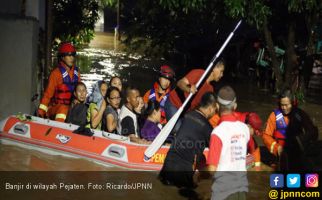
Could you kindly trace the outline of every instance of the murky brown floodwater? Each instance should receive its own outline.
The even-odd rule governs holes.
[[[85,82],[89,86],[98,79],[108,79],[114,75],[120,75],[129,84],[134,84],[138,86],[142,94],[151,86],[155,77],[155,71],[161,64],[146,60],[141,61],[139,57],[127,57],[121,53],[116,53],[112,51],[95,49],[86,49],[81,55],[85,56],[80,63],[86,66],[82,68],[83,73],[82,77]],[[138,178],[143,177],[133,175],[134,172],[129,171],[115,167],[106,166],[81,158],[68,157],[58,154],[51,154],[32,149],[14,146],[0,143],[0,171],[82,171],[84,177],[90,171],[118,171],[123,170],[122,174],[129,175],[126,179],[133,179],[133,176]],[[234,84],[238,97],[238,110],[243,111],[256,111],[264,121],[275,107],[275,101],[270,94],[264,92],[247,83],[243,84]],[[153,185],[153,190],[149,191],[113,192],[113,198],[118,198],[153,199],[184,199],[185,195],[176,188],[162,185],[157,179],[157,172],[146,174]],[[248,199],[266,199],[269,184],[268,173],[258,172],[249,172],[250,190],[248,194]],[[322,139],[321,133],[322,127],[322,105],[310,103],[306,103],[300,106],[308,112],[319,129],[319,138]],[[201,181],[199,187],[195,190],[201,199],[209,199],[211,195],[210,186],[211,188],[211,179]],[[59,199],[69,199],[68,193],[61,193]],[[75,198],[83,199],[82,193],[76,194]],[[119,181],[120,177],[114,176],[111,181]],[[264,170],[271,171],[269,167],[263,167]],[[314,80],[322,80],[321,76]],[[90,54],[91,58],[85,57]],[[96,196],[94,191],[92,197]],[[94,45],[98,45],[97,40]],[[187,196],[194,197],[191,194]]]

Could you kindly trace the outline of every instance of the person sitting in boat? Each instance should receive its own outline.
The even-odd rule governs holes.
[[[305,161],[305,152],[311,142],[317,140],[318,136],[318,130],[308,115],[304,111],[297,107],[296,98],[289,89],[285,89],[279,96],[279,107],[271,113],[267,121],[266,127],[263,133],[262,138],[267,149],[275,157],[275,161],[280,160],[277,163],[282,171],[288,170],[289,171],[301,171],[307,169],[309,163]]]
[[[108,104],[104,112],[103,123],[103,130],[104,130],[110,133],[116,133],[117,126],[118,120],[118,116],[120,111],[121,93],[119,89],[113,86],[110,86],[107,91],[106,98],[106,100]]]
[[[208,120],[216,113],[216,98],[213,92],[206,92],[201,98],[199,106],[194,110],[188,113],[184,116],[182,124],[173,141],[165,159],[163,167],[159,175],[161,181],[165,184],[175,185],[181,187],[192,188],[196,186],[196,180],[194,180],[196,169],[200,169],[205,162],[205,158],[203,154],[204,149],[209,146],[210,135],[212,130],[212,127]]]
[[[175,74],[172,68],[166,65],[162,65],[160,69],[159,76],[158,80],[154,83],[153,88],[147,91],[144,96],[143,99],[144,99],[144,103],[147,104],[151,100],[159,103],[160,105],[161,111],[161,115],[160,124],[164,125],[167,121],[166,118],[166,114],[164,109],[165,103],[169,95],[171,87],[171,84],[173,84],[175,78]]]
[[[76,49],[74,47],[71,43],[62,43],[58,50],[58,65],[50,74],[47,87],[46,88],[40,103],[37,113],[38,116],[43,118],[47,117],[53,119],[57,121],[64,122],[67,116],[67,115],[71,101],[72,94],[76,85],[80,80],[80,73],[78,68],[75,64]]]
[[[139,107],[140,92],[137,88],[130,86],[126,89],[126,101],[125,105],[122,106],[119,116],[118,126],[117,129],[118,133],[124,136],[128,136],[132,142],[143,144],[149,144],[148,140],[142,139],[140,137],[138,119],[137,115],[135,111],[135,108]]]
[[[106,103],[105,98],[108,86],[106,82],[104,81],[97,81],[93,87],[92,92],[88,98],[89,106],[89,108],[87,114],[87,119],[90,123],[85,127],[89,128],[101,130],[102,120],[104,112],[106,108]]]
[[[134,108],[134,112],[136,113],[139,127],[142,128],[145,122],[146,118],[144,114],[145,114],[145,109],[146,109],[144,101],[142,96],[138,97],[138,102],[139,102],[137,107]]]
[[[161,124],[158,123],[160,123],[161,115],[161,109],[160,104],[156,101],[150,100],[149,102],[148,100],[148,105],[145,111],[145,116],[147,116],[147,117],[143,126],[141,130],[141,137],[149,141],[153,141],[157,135],[158,135],[161,130],[160,128]]]
[[[218,82],[222,78],[225,67],[223,60],[219,60],[213,69],[204,82],[199,88],[198,92],[195,86],[204,73],[206,71],[202,69],[194,69],[191,71],[184,77],[178,81],[176,89],[171,91],[168,99],[165,104],[165,111],[167,120],[170,120],[171,118],[177,111],[181,106],[184,101],[190,93],[194,94],[196,95],[192,98],[190,106],[187,106],[187,110],[191,110],[195,108],[199,103],[203,95],[207,92],[214,92],[214,89],[211,83],[212,81]],[[180,126],[180,119],[174,129],[175,133]]]
[[[114,76],[110,79],[109,86],[110,87],[114,87],[118,88],[121,93],[122,93],[122,82],[120,78],[121,77],[115,76]]]
[[[65,122],[68,123],[70,123],[84,127],[88,124],[87,117],[87,113],[89,105],[86,102],[87,90],[86,85],[82,82],[78,82],[78,83],[75,88],[75,90],[73,94],[73,100],[69,109],[67,117]]]

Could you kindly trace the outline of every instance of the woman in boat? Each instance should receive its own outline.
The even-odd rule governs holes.
[[[88,99],[89,104],[89,108],[87,114],[87,119],[90,123],[85,127],[89,128],[101,130],[101,129],[103,114],[106,108],[106,102],[104,97],[106,96],[108,85],[105,81],[98,81],[93,87],[92,93],[91,94]]]
[[[118,133],[116,132],[118,120],[118,115],[120,111],[121,94],[119,89],[113,86],[110,86],[107,91],[106,98],[106,100],[108,104],[105,110],[103,120],[103,130],[104,130],[110,133]]]
[[[110,87],[114,87],[118,88],[121,93],[122,91],[122,82],[120,78],[121,77],[115,76],[114,76],[110,79],[109,86]]]
[[[87,122],[87,115],[88,105],[86,102],[87,90],[86,85],[82,82],[78,82],[73,93],[73,100],[68,112],[68,114],[66,119],[66,123],[70,123],[81,126],[86,126]]]
[[[149,141],[153,141],[160,131],[160,129],[158,125],[160,121],[161,117],[161,108],[159,103],[155,101],[150,100],[149,102],[148,100],[148,106],[146,110],[145,109],[145,114],[147,117],[142,129],[141,130],[141,137]]]

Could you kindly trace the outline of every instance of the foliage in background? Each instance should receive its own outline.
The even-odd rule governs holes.
[[[269,1],[259,0],[249,0],[246,5],[245,0],[224,0],[229,15],[235,18],[245,17],[248,23],[256,25],[257,29],[263,33],[269,54],[272,60],[272,68],[276,78],[277,92],[281,89],[287,87],[291,87],[292,81],[296,75],[295,71],[300,70],[300,66],[296,62],[294,58],[300,53],[296,51],[295,46],[302,46],[302,48],[306,50],[304,58],[313,54],[314,44],[314,31],[316,24],[321,16],[322,6],[321,0],[273,0]],[[277,44],[286,51],[286,63],[284,72],[280,72],[276,53],[273,48]],[[300,83],[298,88],[295,89],[294,93],[303,93],[301,85],[305,84],[308,85],[308,83]],[[304,63],[303,71],[308,70],[312,70],[308,64]],[[308,58],[303,60],[308,62]]]
[[[153,48],[158,52],[164,55],[170,49],[180,52],[189,57],[195,55],[195,53],[215,44],[213,40],[204,40],[209,44],[197,45],[192,45],[195,41],[209,37],[217,38],[213,31],[218,27],[227,26],[221,19],[223,14],[236,19],[243,19],[249,24],[255,27],[262,34],[262,38],[265,42],[272,62],[271,65],[275,75],[277,92],[284,87],[290,87],[292,83],[294,71],[299,70],[294,58],[297,52],[294,45],[301,46],[307,49],[306,55],[311,55],[314,51],[314,31],[316,23],[321,16],[321,0],[272,0],[268,1],[262,0],[226,0],[222,1],[206,0],[158,0],[159,4],[149,4],[149,1],[139,0],[137,4],[128,9],[129,1],[124,0],[122,10],[125,23],[129,28],[124,29],[129,36],[126,42],[136,49],[145,46],[152,50],[146,53],[154,53]],[[274,50],[274,46],[278,46],[286,50],[286,56],[285,72],[279,71],[279,62],[276,54]]]
[[[217,45],[223,41],[218,37],[226,37],[227,31],[231,29],[231,21],[225,20],[225,26],[222,24],[225,18],[223,5],[221,1],[208,1],[207,7],[197,1],[183,1],[175,4],[176,1],[158,1],[140,0],[134,1],[125,0],[120,2],[121,10],[121,19],[120,28],[122,33],[125,34],[124,41],[129,50],[142,53],[151,57],[158,58],[162,57],[168,60],[173,60],[172,57],[175,57],[176,62],[183,66],[204,67],[215,52]],[[186,4],[193,7],[193,9],[182,7]]]
[[[94,36],[94,25],[98,18],[98,14],[99,4],[97,0],[53,0],[53,15],[54,19],[53,28],[53,32],[54,46],[58,44],[56,41],[71,41],[77,46],[88,44]]]

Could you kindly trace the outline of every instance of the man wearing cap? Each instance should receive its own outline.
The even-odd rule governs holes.
[[[160,104],[161,112],[161,117],[160,124],[164,125],[167,121],[166,119],[166,115],[164,107],[167,100],[169,96],[171,85],[174,81],[175,77],[175,74],[173,70],[170,66],[164,65],[160,67],[160,69],[158,81],[154,83],[153,88],[147,91],[144,96],[143,99],[145,104],[146,104],[150,101],[149,100],[158,102]]]
[[[212,195],[211,199],[221,200],[226,199],[246,199],[246,195],[245,192],[248,192],[248,183],[246,171],[246,158],[247,146],[251,136],[248,126],[237,118],[234,114],[234,111],[237,107],[235,91],[229,86],[224,86],[219,90],[217,100],[219,107],[220,123],[212,132],[210,140],[209,153],[207,162],[209,171],[214,172],[214,182],[212,186]]]
[[[64,122],[66,118],[69,108],[71,101],[72,94],[76,85],[80,80],[80,73],[78,67],[75,66],[75,61],[76,51],[74,47],[71,43],[62,43],[58,50],[58,59],[59,57],[58,65],[50,74],[47,87],[46,88],[40,103],[38,110],[38,116],[43,117],[48,117],[57,121]]]

